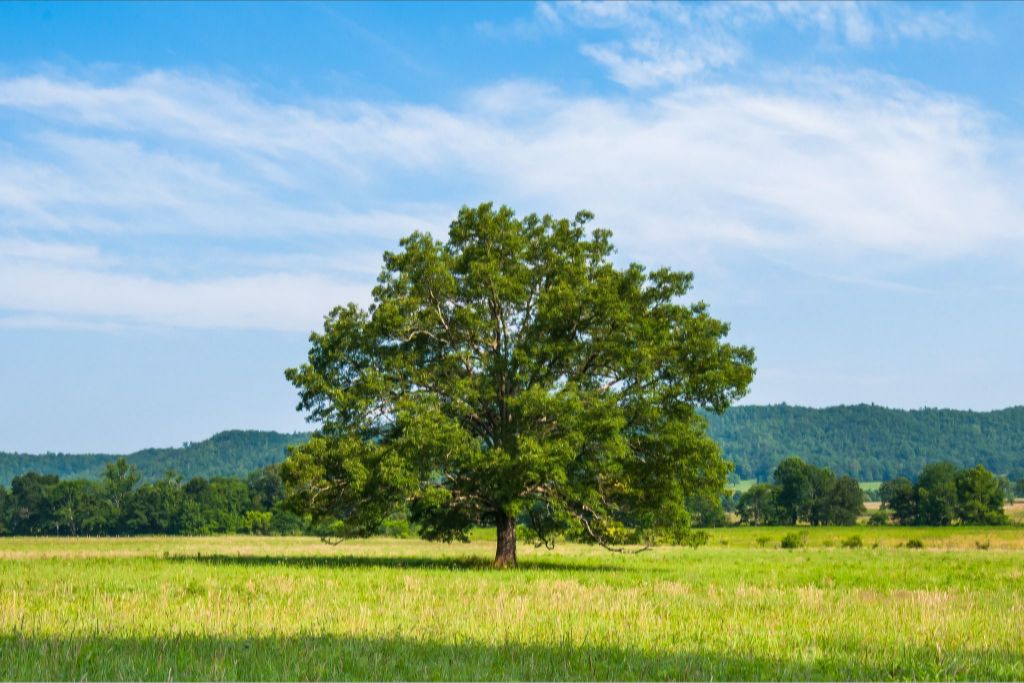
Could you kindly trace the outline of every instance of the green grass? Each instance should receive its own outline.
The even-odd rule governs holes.
[[[712,529],[710,545],[696,549],[665,548],[630,557],[589,547],[561,544],[553,553],[521,545],[521,569],[498,572],[487,567],[494,550],[487,540],[449,546],[406,540],[378,539],[327,546],[306,538],[0,539],[0,677],[7,679],[251,679],[735,679],[1024,679],[1024,528],[909,529],[860,527],[853,529],[803,529],[805,547],[784,551],[777,546],[787,529]],[[842,548],[841,540],[859,534],[863,548]],[[901,547],[911,537],[924,543],[921,551]]]

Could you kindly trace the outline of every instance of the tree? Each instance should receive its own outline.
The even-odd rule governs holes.
[[[915,488],[917,503],[917,524],[938,526],[951,524],[956,516],[957,502],[956,476],[957,467],[949,462],[927,464],[922,470]]]
[[[845,475],[834,480],[831,491],[828,518],[828,523],[847,526],[855,524],[859,516],[865,512],[864,499],[864,494],[858,482],[850,476]]]
[[[956,504],[956,515],[963,524],[1005,524],[1008,520],[1003,510],[1005,492],[998,477],[979,464],[972,468],[960,470],[956,475],[955,482],[957,495]]]
[[[776,499],[779,510],[783,520],[786,524],[794,525],[801,519],[809,518],[814,493],[810,468],[804,461],[797,457],[790,457],[783,460],[776,468],[773,474],[773,479],[778,489]]]
[[[11,495],[4,486],[0,485],[0,535],[4,535],[10,533],[10,528],[9,528],[12,503]]]
[[[882,484],[879,490],[883,508],[891,510],[897,523],[903,525],[915,524],[917,516],[917,498],[913,483],[905,477],[898,477]]]
[[[526,525],[541,542],[551,544],[557,534],[577,535],[609,547],[630,543],[649,545],[661,539],[682,540],[688,527],[685,497],[705,491],[722,492],[728,469],[697,408],[720,412],[745,393],[753,375],[753,350],[724,343],[729,325],[710,316],[705,303],[682,304],[692,285],[693,274],[665,269],[649,271],[637,264],[616,269],[608,230],[585,231],[593,215],[581,211],[572,221],[529,215],[519,220],[509,208],[487,205],[461,209],[444,243],[418,231],[401,241],[401,251],[386,254],[371,306],[366,311],[352,304],[330,311],[322,333],[312,333],[307,363],[285,372],[300,393],[299,409],[320,426],[306,445],[294,447],[282,468],[294,509],[310,513],[325,539],[371,535],[391,512],[408,503],[410,518],[425,539],[463,540],[474,525],[489,524],[497,528],[496,566],[516,565],[516,523]]]
[[[836,523],[833,518],[837,515],[846,516],[847,512],[841,512],[837,507],[838,502],[835,497],[837,480],[834,473],[826,468],[820,468],[806,463],[807,478],[810,483],[810,496],[807,508],[807,520],[814,526]],[[863,498],[859,488],[854,480],[858,495],[858,504],[862,503]]]
[[[60,479],[55,475],[44,475],[34,472],[28,472],[13,479],[11,483],[11,509],[10,526],[12,533],[20,535],[40,535],[49,532],[54,526],[54,512],[53,491]]]
[[[114,461],[106,464],[102,481],[102,485],[110,508],[109,519],[110,531],[124,531],[123,526],[125,512],[130,498],[133,494],[141,478],[141,474],[137,466],[128,462],[125,458],[121,457]]]
[[[752,486],[740,496],[737,506],[737,510],[740,516],[741,522],[753,525],[770,525],[778,523],[782,517],[782,513],[777,504],[778,487],[772,484],[760,483]]]
[[[706,493],[692,494],[686,498],[686,508],[690,518],[691,525],[695,527],[720,527],[725,526],[727,522],[722,495],[713,495]]]

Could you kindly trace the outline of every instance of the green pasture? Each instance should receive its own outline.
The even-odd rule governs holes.
[[[377,539],[327,546],[314,539],[242,537],[99,539],[0,539],[0,678],[23,680],[207,680],[408,679],[429,680],[730,679],[735,680],[846,679],[1024,679],[1024,528],[920,528],[803,529],[805,547],[785,551],[777,546],[789,529],[732,528],[712,531],[709,544],[699,548],[659,548],[636,556],[567,543],[549,551],[521,545],[519,570],[490,570],[494,544],[486,539],[448,546],[412,540]],[[859,535],[860,548],[841,547],[842,540]],[[921,550],[904,546],[909,539],[921,541]]]

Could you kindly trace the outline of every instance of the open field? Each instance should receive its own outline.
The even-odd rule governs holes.
[[[903,529],[902,528],[805,529],[807,547],[790,551],[776,547],[788,529],[732,528],[712,531],[710,545],[696,549],[668,548],[626,557],[590,547],[563,544],[552,552],[521,546],[521,569],[497,572],[486,567],[494,549],[487,539],[449,546],[406,540],[376,539],[328,547],[315,539],[236,537],[105,539],[0,539],[0,671],[5,679],[831,679],[1024,679],[1024,528]],[[849,550],[838,543],[859,534],[865,546]],[[924,543],[921,551],[900,546],[912,537]]]

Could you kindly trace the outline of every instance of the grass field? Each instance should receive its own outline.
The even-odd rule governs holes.
[[[698,549],[661,548],[638,556],[624,556],[589,547],[562,544],[553,553],[522,546],[520,570],[491,571],[492,543],[486,540],[448,546],[409,540],[376,539],[330,547],[308,538],[0,539],[0,677],[7,679],[626,679],[1024,679],[1024,528],[911,529],[862,527],[853,529],[805,529],[806,548],[782,551],[777,545],[788,529],[731,528],[712,532],[710,544]],[[863,547],[841,548],[842,539],[859,534]],[[923,550],[902,546],[909,539],[921,540]]]

